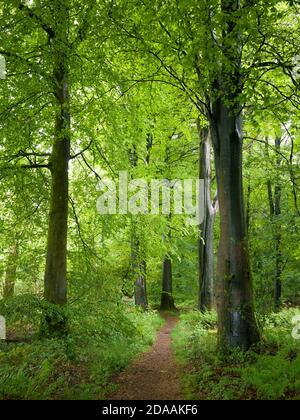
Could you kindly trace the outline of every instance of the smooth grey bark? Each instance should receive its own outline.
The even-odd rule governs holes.
[[[199,311],[209,311],[213,309],[214,303],[214,248],[213,244],[214,236],[214,224],[217,207],[217,200],[211,201],[211,148],[209,131],[208,127],[202,128],[198,126],[200,138],[200,179],[204,179],[204,209],[205,207],[203,223],[200,226],[199,255]]]
[[[47,247],[46,266],[44,280],[44,295],[46,300],[52,304],[63,305],[67,303],[67,242],[68,208],[69,178],[68,168],[70,157],[70,112],[68,46],[68,22],[69,18],[68,1],[62,2],[55,0],[53,4],[55,28],[51,42],[51,48],[53,59],[53,81],[54,93],[56,101],[56,108],[54,140],[50,162],[51,168],[52,182]],[[49,329],[54,332],[65,329],[64,322],[55,320],[48,316],[47,321],[49,325]]]
[[[14,297],[15,292],[15,288],[17,269],[17,265],[19,253],[18,248],[19,248],[17,243],[10,248],[8,257],[6,270],[4,283],[3,296],[5,298],[9,298]]]
[[[214,82],[214,99],[211,106],[210,119],[212,141],[214,149],[217,184],[220,213],[220,240],[218,257],[217,288],[216,296],[218,313],[219,333],[219,342],[221,349],[226,351],[236,347],[243,349],[248,349],[259,341],[260,337],[254,313],[253,288],[250,269],[243,189],[242,164],[242,146],[243,142],[241,106],[239,102],[239,96],[242,91],[242,80],[240,35],[236,25],[237,13],[240,8],[240,2],[236,0],[222,0],[221,5],[225,22],[222,37],[222,61],[219,78]]]

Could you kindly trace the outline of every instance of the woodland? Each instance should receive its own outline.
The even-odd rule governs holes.
[[[133,399],[155,400],[300,400],[300,1],[288,0],[0,0],[0,400],[79,400]],[[119,186],[119,175],[125,171],[129,180],[203,180],[203,190],[200,199],[203,215],[199,224],[190,224],[188,214],[176,212],[174,202],[165,215],[161,199],[155,215],[141,210],[111,214],[99,213],[99,197],[113,185]]]

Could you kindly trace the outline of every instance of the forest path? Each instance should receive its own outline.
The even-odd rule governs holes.
[[[119,388],[115,393],[109,396],[109,400],[184,400],[179,373],[179,368],[172,353],[171,344],[171,333],[179,318],[168,316],[166,322],[158,334],[155,342],[149,351],[143,354],[127,369],[117,376],[115,383]]]

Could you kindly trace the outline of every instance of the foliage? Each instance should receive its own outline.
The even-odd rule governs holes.
[[[0,2],[0,59],[6,59],[7,74],[0,82],[0,313],[7,318],[9,344],[0,344],[1,398],[88,398],[103,396],[109,374],[124,367],[133,356],[150,344],[160,321],[154,313],[144,314],[135,310],[133,304],[136,275],[133,260],[145,263],[150,308],[158,308],[161,294],[162,261],[167,256],[172,260],[175,306],[185,312],[174,338],[179,357],[195,365],[187,379],[187,391],[208,398],[292,398],[297,396],[299,369],[298,354],[290,358],[297,346],[288,338],[292,316],[299,312],[291,309],[274,314],[274,285],[277,279],[283,288],[279,304],[293,307],[300,304],[300,167],[299,70],[300,18],[298,2],[273,0],[240,1],[241,7],[230,18],[219,0],[96,0],[33,0],[27,1],[8,0]],[[136,215],[100,215],[96,208],[100,180],[109,179],[118,183],[119,171],[127,171],[129,179],[196,179],[199,173],[199,127],[209,125],[211,106],[220,93],[217,88],[222,70],[234,76],[235,66],[225,52],[236,48],[241,60],[243,85],[239,97],[244,124],[243,174],[251,268],[257,317],[265,338],[260,352],[233,353],[229,361],[222,360],[216,350],[216,313],[200,314],[195,310],[198,303],[198,258],[199,226],[189,226],[186,216]],[[53,145],[57,126],[57,100],[55,78],[55,44],[52,30],[61,25],[67,27],[68,39],[60,46],[66,57],[66,85],[70,91],[71,143],[69,158],[68,212],[67,287],[68,303],[62,309],[44,300],[44,278],[53,173]],[[57,320],[68,319],[68,336],[62,340],[46,338],[45,319],[49,315]],[[216,215],[214,230],[215,243],[213,261],[216,272],[217,246],[220,235],[220,215]],[[222,36],[229,19],[234,31],[223,41]],[[212,168],[212,195],[217,191],[216,170]],[[58,20],[63,5],[68,9],[66,22]],[[236,90],[236,84],[233,76],[225,90]],[[277,215],[271,212],[277,196]],[[280,151],[275,145],[280,138]]]
[[[174,332],[173,337],[173,343],[178,359],[188,370],[183,379],[187,398],[196,399],[223,400],[238,400],[243,399],[250,400],[257,399],[284,400],[293,399],[298,400],[300,396],[300,385],[299,380],[300,370],[300,348],[299,341],[293,339],[291,334],[293,327],[292,321],[293,317],[300,314],[299,310],[286,309],[279,313],[272,314],[266,319],[263,342],[259,348],[253,349],[245,353],[237,350],[225,358],[218,353],[215,330],[205,328],[206,320],[200,315],[185,314],[181,316],[181,321]]]
[[[132,358],[152,344],[156,330],[162,325],[162,320],[154,313],[150,312],[146,314],[134,309],[128,310],[121,308],[109,318],[108,308],[98,311],[96,307],[87,310],[80,306],[69,312],[70,332],[64,339],[42,339],[32,336],[28,338],[24,337],[18,342],[18,336],[13,335],[10,343],[2,343],[0,349],[0,399],[96,399],[103,398],[110,390],[109,379],[112,374],[121,370],[127,365]],[[16,334],[15,323],[18,325],[28,311],[29,299],[23,313],[15,313],[14,319],[8,316],[9,329]],[[7,314],[17,306],[15,302],[11,306],[6,302]],[[33,314],[35,310],[34,304],[29,312]],[[101,322],[101,317],[105,317],[106,322]],[[30,322],[34,323],[33,316]]]

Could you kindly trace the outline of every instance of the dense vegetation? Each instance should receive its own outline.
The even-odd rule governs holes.
[[[162,322],[156,310],[183,312],[174,334],[174,347],[180,361],[190,369],[184,379],[187,398],[230,399],[300,399],[300,362],[299,343],[292,334],[300,300],[300,138],[299,134],[300,42],[300,6],[298,1],[259,0],[28,0],[2,0],[0,7],[0,315],[5,317],[7,333],[0,342],[0,399],[104,399],[111,386],[111,375],[127,366],[130,360],[152,343]],[[151,198],[144,188],[154,180],[168,180],[171,197],[178,190],[173,180],[204,180],[200,199],[203,215],[200,225],[191,222],[191,215],[160,199],[154,214],[148,214]],[[120,175],[126,173],[128,181],[140,180],[128,193],[128,203],[123,202]],[[108,205],[121,211],[102,211],[104,194]],[[197,192],[194,186],[193,194],[194,212]],[[120,193],[114,202],[114,188]]]
[[[179,361],[184,367],[185,374],[183,380],[185,394],[188,399],[217,400],[300,400],[300,352],[299,343],[291,336],[292,317],[300,315],[300,311],[295,309],[287,309],[278,313],[274,313],[260,319],[260,326],[263,333],[263,341],[261,345],[254,347],[245,353],[237,349],[229,356],[225,357],[217,351],[216,316],[214,312],[204,315],[198,312],[183,314],[181,321],[174,332],[174,347]]]

